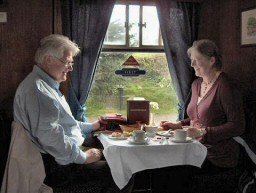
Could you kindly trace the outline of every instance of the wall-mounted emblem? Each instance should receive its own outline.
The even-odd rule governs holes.
[[[125,76],[136,76],[143,75],[147,72],[145,70],[141,69],[140,70],[140,65],[133,56],[131,56],[121,65],[126,67],[124,68],[120,69],[122,70],[117,70],[116,69],[115,74]]]

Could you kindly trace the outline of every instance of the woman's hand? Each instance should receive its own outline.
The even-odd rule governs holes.
[[[95,148],[91,148],[93,149],[90,149],[86,151],[85,151],[87,158],[85,164],[93,163],[94,162],[99,161],[102,155],[101,151]]]
[[[205,128],[200,128],[188,127],[187,130],[187,136],[193,138],[193,139],[197,139],[201,137],[205,134],[206,134],[206,132]]]
[[[161,126],[164,130],[175,129],[181,128],[181,123],[180,122],[172,123],[174,122],[165,121],[161,121],[160,124],[160,128]]]

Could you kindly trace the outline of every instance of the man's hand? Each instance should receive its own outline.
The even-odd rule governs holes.
[[[95,148],[91,148],[93,149],[90,149],[86,151],[85,151],[87,158],[85,164],[93,163],[94,162],[99,161],[102,155],[101,151]]]
[[[100,125],[99,121],[95,121],[92,123],[93,127],[93,131],[98,131],[100,129]]]

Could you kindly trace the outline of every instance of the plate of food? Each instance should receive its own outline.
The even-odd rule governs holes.
[[[108,138],[114,140],[125,140],[129,137],[128,136],[124,136],[121,132],[114,132],[110,135],[108,135]]]
[[[170,137],[174,136],[174,131],[170,130],[166,131],[159,131],[155,133],[160,136]]]

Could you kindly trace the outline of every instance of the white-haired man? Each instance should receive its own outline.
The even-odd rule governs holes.
[[[40,45],[36,52],[35,57],[36,66],[34,65],[33,70],[22,82],[19,86],[16,92],[14,102],[14,120],[22,124],[26,130],[30,138],[40,151],[44,162],[46,174],[45,183],[53,187],[66,183],[72,183],[75,181],[80,181],[84,183],[91,180],[98,180],[106,182],[109,186],[111,185],[115,186],[107,164],[101,158],[102,154],[100,150],[95,148],[89,148],[85,151],[80,150],[85,138],[83,137],[100,128],[100,124],[98,121],[91,123],[80,122],[75,119],[72,114],[69,106],[64,97],[59,91],[60,82],[66,81],[68,72],[73,71],[73,59],[80,51],[78,45],[63,35],[52,34],[44,38],[40,41]]]

